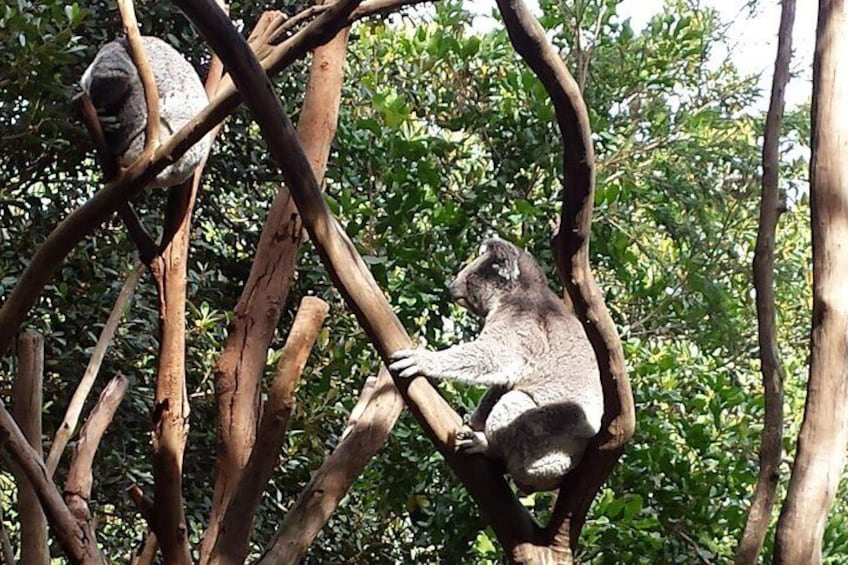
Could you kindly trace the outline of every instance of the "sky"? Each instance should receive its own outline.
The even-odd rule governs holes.
[[[735,64],[743,73],[760,74],[761,99],[758,105],[761,110],[767,109],[777,45],[776,39],[780,16],[780,0],[761,0],[759,10],[749,18],[743,0],[701,0],[701,5],[716,8],[725,22],[732,23],[729,31],[730,43],[727,47]],[[812,0],[797,1],[793,41],[792,77],[786,89],[786,102],[788,109],[810,100],[817,3]],[[641,31],[652,16],[663,10],[664,0],[624,0],[619,6],[618,14],[621,19],[629,18],[635,31]],[[468,6],[471,11],[480,15],[475,24],[484,29],[501,24],[487,17],[494,8],[494,0],[472,0]],[[539,4],[534,0],[527,0],[531,6]]]

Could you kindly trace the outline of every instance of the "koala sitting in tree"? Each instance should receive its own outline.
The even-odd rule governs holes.
[[[483,328],[476,340],[439,351],[420,349],[400,350],[393,354],[390,369],[401,377],[421,376],[489,386],[477,409],[456,437],[456,450],[468,453],[480,453],[502,461],[518,487],[527,493],[558,488],[564,475],[577,464],[590,440],[600,429],[603,412],[603,397],[596,357],[580,322],[548,285],[544,272],[530,254],[503,240],[490,238],[481,245],[479,257],[463,269],[449,287],[452,296],[459,304],[485,319]]]
[[[143,88],[139,75],[130,55],[126,38],[120,38],[103,46],[82,76],[80,84],[96,109],[109,149],[124,168],[137,160],[144,148],[147,111]],[[152,69],[159,94],[160,140],[165,140],[181,128],[207,105],[208,99],[204,88],[192,65],[174,48],[157,37],[143,36],[142,42]],[[163,170],[156,178],[151,186],[164,187],[176,185],[187,179],[209,149],[208,135],[186,152],[180,159]]]

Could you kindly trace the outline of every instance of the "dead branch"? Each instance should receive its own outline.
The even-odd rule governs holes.
[[[575,546],[587,512],[595,495],[611,471],[633,433],[635,425],[634,406],[619,336],[591,272],[588,249],[594,193],[594,158],[587,111],[578,86],[557,53],[545,37],[544,31],[521,0],[498,0],[498,5],[514,47],[542,82],[554,106],[563,142],[563,201],[559,229],[553,240],[559,271],[570,300],[592,343],[598,359],[605,399],[605,412],[601,431],[590,446],[577,468],[567,476],[561,488],[552,518],[546,530],[547,544],[556,556],[568,555]]]
[[[92,468],[95,455],[103,435],[110,424],[118,407],[125,396],[128,386],[128,379],[122,375],[117,375],[104,388],[95,406],[81,430],[65,483],[64,500],[79,521],[91,522],[91,515],[88,503],[90,499],[93,481]]]
[[[780,133],[784,106],[784,92],[788,81],[792,47],[792,33],[795,11],[795,0],[783,0],[778,36],[778,46],[769,108],[766,118],[762,156],[763,172],[758,235],[753,264],[753,270],[758,322],[758,336],[765,405],[765,417],[760,450],[757,482],[746,524],[736,555],[736,563],[740,565],[753,565],[757,561],[770,524],[780,473],[780,462],[782,454],[783,404],[783,388],[784,374],[778,353],[774,288],[774,263],[776,230],[781,206],[778,186]]]
[[[848,239],[848,163],[843,156],[848,145],[848,86],[843,78],[848,75],[848,14],[843,0],[820,0],[813,70],[810,187],[813,269],[813,300],[810,366],[804,417],[798,438],[796,455],[786,497],[777,526],[774,551],[774,564],[817,564],[822,562],[822,546],[826,520],[845,466],[845,447],[848,442],[848,340],[846,333],[848,322],[848,255],[845,251],[845,243]]]
[[[268,350],[293,281],[298,250],[303,239],[300,215],[286,187],[282,184],[271,206],[260,237],[251,271],[235,309],[233,324],[215,369],[219,438],[216,482],[211,515],[201,551],[201,561],[208,559],[218,534],[221,521],[239,484],[239,478],[255,444],[260,402],[260,387]],[[336,130],[342,84],[344,59],[347,43],[347,30],[342,30],[334,40],[316,49],[314,53],[298,128],[298,132],[316,175],[322,180]],[[251,35],[258,41],[271,30],[270,21],[277,17],[276,13],[265,12]],[[276,273],[272,278],[266,275],[270,272]]]
[[[274,93],[274,89],[246,43],[226,16],[207,0],[177,0],[177,4],[197,26],[221,58],[239,86],[275,160],[282,169],[306,227],[336,285],[385,360],[396,350],[411,347],[412,343],[353,245],[327,208],[308,160],[297,139],[295,130]],[[410,381],[396,382],[408,405],[474,497],[483,513],[508,551],[523,543],[536,541],[539,533],[528,512],[519,502],[493,464],[482,457],[455,456],[449,441],[461,424],[459,417],[424,378],[417,378]],[[314,21],[333,13],[334,9],[351,11],[357,0],[344,0]]]
[[[383,444],[403,408],[403,400],[393,382],[389,372],[383,365],[377,378],[371,377],[367,380],[357,403],[351,412],[348,424],[337,446],[312,477],[302,491],[293,507],[288,511],[274,538],[260,560],[259,565],[299,564],[308,548],[367,464]]]
[[[72,249],[134,194],[153,180],[158,173],[181,156],[215,126],[238,107],[240,100],[231,80],[224,80],[216,96],[205,109],[180,130],[162,143],[150,159],[140,159],[112,182],[108,184],[85,204],[70,214],[55,228],[37,251],[0,310],[0,355],[7,350],[15,333],[47,283]],[[347,27],[358,19],[389,11],[394,7],[407,6],[411,0],[373,0],[363,4],[356,13],[351,13],[345,2],[334,5],[288,39],[274,47],[262,63],[272,76],[316,47],[332,39],[340,29]]]
[[[137,263],[134,268],[128,275],[116,299],[113,307],[99,337],[84,374],[71,399],[62,422],[58,429],[51,445],[46,464],[49,478],[52,478],[67,444],[74,432],[86,400],[96,379],[106,352],[113,339],[118,326],[127,309],[139,280],[145,268],[141,263]]]
[[[253,517],[261,499],[262,493],[276,466],[285,440],[288,421],[294,405],[294,391],[330,306],[317,297],[305,297],[302,301],[282,353],[275,376],[269,388],[269,397],[264,406],[255,445],[243,471],[231,502],[226,509],[219,532],[210,556],[210,562],[225,564],[243,564],[248,554],[248,544],[253,526]]]
[[[38,496],[39,502],[47,517],[54,538],[59,543],[71,563],[106,563],[103,557],[98,550],[94,533],[88,523],[78,521],[65,504],[56,486],[47,476],[46,468],[40,456],[28,442],[6,409],[4,404],[0,400],[0,432],[4,445],[16,463],[23,471]]]
[[[128,45],[128,51],[137,70],[143,87],[147,111],[147,121],[145,131],[145,141],[143,158],[151,156],[160,143],[160,132],[159,97],[157,84],[143,45],[134,10],[133,0],[118,0],[118,5]]]
[[[39,458],[43,458],[42,433],[44,347],[44,339],[40,334],[33,332],[22,332],[18,337],[16,345],[18,360],[18,370],[13,386],[13,415],[21,430]],[[16,465],[12,466],[18,489],[18,508],[21,526],[21,562],[47,565],[50,561],[47,525],[45,515],[41,508],[35,491],[23,471]]]

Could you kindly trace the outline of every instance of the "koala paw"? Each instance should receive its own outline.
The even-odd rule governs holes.
[[[431,369],[433,365],[432,358],[433,352],[423,349],[405,349],[394,352],[391,357],[392,362],[390,363],[389,368],[392,372],[403,378],[410,378],[417,375],[426,377],[433,376]]]
[[[484,453],[488,450],[488,441],[484,433],[472,430],[469,426],[464,426],[456,433],[454,445],[457,452],[462,452],[467,454]]]

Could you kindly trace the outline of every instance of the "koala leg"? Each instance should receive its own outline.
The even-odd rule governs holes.
[[[505,386],[496,386],[487,390],[476,409],[470,417],[465,423],[474,431],[484,431],[486,421],[492,409],[495,405],[508,390]]]
[[[563,476],[571,469],[582,450],[577,448],[572,437],[561,428],[568,423],[567,415],[538,405],[528,394],[519,390],[512,390],[503,395],[495,405],[486,421],[485,434],[492,445],[491,451],[500,454],[510,475],[521,490],[528,493],[558,488]]]

